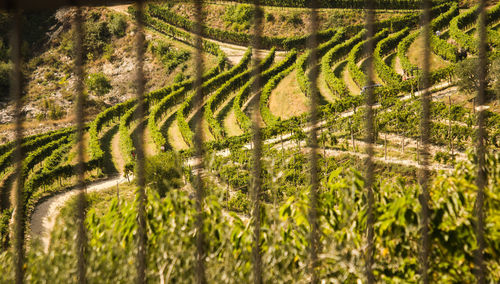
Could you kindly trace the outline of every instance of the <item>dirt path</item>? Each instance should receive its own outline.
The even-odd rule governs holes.
[[[239,126],[237,122],[236,116],[234,111],[232,108],[224,118],[223,125],[225,130],[226,130],[228,136],[238,136],[243,134],[243,132]]]
[[[120,173],[123,173],[124,168],[125,164],[125,161],[122,155],[120,148],[120,135],[118,131],[113,137],[111,141],[111,153],[113,160],[113,162]]]
[[[342,79],[345,83],[348,89],[351,94],[356,95],[360,94],[361,90],[360,89],[354,81],[351,76],[348,69],[346,60],[343,62],[339,63],[339,65],[342,64],[344,65],[341,72],[342,74]]]
[[[72,189],[72,190],[53,196],[36,206],[35,210],[31,218],[31,236],[33,240],[39,239],[47,253],[50,243],[50,233],[53,229],[57,218],[62,207],[73,197],[79,193],[79,189]],[[121,176],[110,179],[90,184],[87,188],[86,193],[98,192],[107,189],[127,181],[127,179]]]

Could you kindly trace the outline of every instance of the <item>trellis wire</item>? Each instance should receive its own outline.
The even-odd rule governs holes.
[[[23,132],[23,127],[22,106],[23,108],[21,73],[21,10],[17,6],[10,2],[13,13],[12,17],[13,23],[13,28],[11,36],[11,45],[10,45],[13,64],[13,69],[11,75],[11,83],[10,94],[15,103],[15,148],[14,152],[15,172],[16,181],[14,189],[14,200],[15,204],[14,217],[14,233],[13,237],[15,277],[15,281],[19,284],[24,282],[24,273],[25,251],[24,237],[25,218],[24,197],[23,188],[24,180],[22,179],[23,163],[24,156],[22,148]]]
[[[195,95],[193,99],[194,109],[199,109],[199,113],[194,118],[195,131],[193,139],[194,148],[196,160],[194,183],[196,194],[196,246],[197,250],[196,259],[196,279],[197,283],[202,284],[207,282],[205,271],[205,259],[206,255],[205,246],[204,223],[203,210],[204,188],[202,179],[203,161],[203,151],[202,114],[203,108],[201,108],[203,101],[202,79],[203,69],[202,43],[203,29],[202,23],[203,19],[203,5],[202,0],[194,0],[195,8],[195,68],[196,71],[194,88],[195,90]]]
[[[87,237],[85,223],[86,193],[84,176],[85,172],[84,157],[85,147],[83,139],[84,133],[85,98],[84,93],[83,45],[84,37],[81,11],[81,7],[77,5],[73,22],[74,28],[73,40],[74,48],[73,52],[74,54],[75,91],[76,103],[77,147],[77,155],[78,159],[76,167],[77,177],[78,178],[77,185],[78,194],[77,195],[77,208],[76,217],[77,231],[76,242],[77,264],[77,279],[79,283],[87,283],[86,270],[87,265],[85,256],[87,251]]]
[[[253,162],[251,180],[251,199],[253,203],[251,223],[252,221],[253,233],[252,258],[254,283],[257,284],[263,283],[262,266],[262,255],[260,243],[261,219],[261,200],[260,200],[262,181],[261,172],[262,142],[259,115],[259,109],[260,96],[262,88],[262,79],[260,76],[259,55],[258,50],[260,47],[260,42],[263,13],[260,4],[260,0],[254,0],[255,11],[254,20],[254,27],[252,43],[253,51],[252,61],[253,75],[254,80],[252,84],[252,92],[255,96],[252,103],[252,124]]]
[[[311,129],[309,135],[309,141],[310,155],[309,159],[310,167],[310,182],[311,186],[309,196],[310,196],[309,213],[310,232],[309,249],[310,257],[309,264],[311,283],[319,283],[319,278],[317,270],[319,266],[318,254],[320,249],[319,244],[318,205],[319,176],[318,175],[318,146],[317,135],[318,119],[317,108],[319,92],[317,85],[318,73],[319,69],[318,62],[318,43],[317,32],[319,28],[317,8],[318,5],[317,0],[310,0],[310,23],[309,28],[310,36],[307,45],[311,52],[308,64],[310,69],[309,75],[310,87],[310,115],[309,117]]]
[[[373,145],[375,141],[374,128],[374,115],[373,106],[375,102],[374,89],[373,91],[374,78],[373,63],[374,43],[375,25],[374,0],[366,0],[366,21],[365,25],[367,30],[366,37],[365,52],[367,56],[366,62],[367,64],[367,80],[366,84],[365,101],[366,106],[365,127],[366,135],[365,139],[366,145],[366,152],[367,156],[365,161],[364,170],[364,177],[365,181],[364,186],[366,193],[367,200],[366,225],[366,232],[365,263],[365,277],[368,284],[375,283],[373,272],[373,257],[374,251],[373,247],[374,232],[373,228],[374,220],[373,205],[374,207],[373,184],[373,177],[374,167],[373,158],[374,154]]]
[[[429,76],[430,72],[430,27],[431,15],[430,13],[432,4],[430,0],[424,0],[423,26],[424,43],[423,54],[423,69],[421,103],[421,112],[420,137],[422,146],[420,149],[419,157],[421,160],[421,167],[418,173],[419,182],[421,189],[421,193],[419,196],[419,200],[421,207],[421,227],[420,225],[421,240],[419,256],[421,263],[421,279],[424,284],[429,283],[428,270],[430,249],[429,226],[429,202],[430,198],[428,189],[429,185],[428,181],[429,177],[429,153],[430,123],[430,89],[431,85]]]
[[[144,99],[145,81],[143,69],[144,61],[144,32],[143,28],[144,24],[143,4],[142,0],[136,2],[137,7],[136,28],[136,65],[137,101],[138,103],[136,115],[137,125],[137,145],[136,149],[137,159],[137,218],[138,228],[137,237],[136,274],[136,284],[146,283],[147,255],[147,235],[146,228],[145,207],[147,200],[145,192],[145,164],[144,141],[144,131],[145,103]]]
[[[476,101],[477,109],[477,136],[476,140],[477,170],[476,184],[477,188],[477,194],[474,212],[476,217],[475,230],[477,244],[477,248],[475,252],[475,273],[477,282],[481,284],[486,282],[486,268],[484,262],[483,255],[485,247],[484,232],[484,209],[485,189],[487,181],[486,160],[486,148],[487,134],[485,128],[485,98],[487,69],[486,30],[486,0],[480,0],[479,13],[479,24],[478,29],[479,39],[478,43],[479,51],[479,63],[477,68],[479,84]]]

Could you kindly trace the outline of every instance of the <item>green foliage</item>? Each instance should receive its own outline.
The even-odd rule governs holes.
[[[250,28],[255,12],[255,8],[250,5],[240,4],[237,5],[231,5],[227,6],[223,19],[227,27],[231,27],[233,30],[238,32],[247,30]]]
[[[179,158],[175,152],[167,152],[166,153],[162,153],[147,159],[145,169],[145,178],[148,182],[148,185],[151,189],[156,191],[161,198],[165,197],[168,191],[180,188],[183,184],[181,166]]]
[[[10,79],[11,65],[7,63],[1,62],[0,63],[0,100],[5,99],[9,98],[8,97],[9,92],[8,92],[10,84]]]
[[[146,23],[161,31],[172,35],[177,38],[190,38],[186,41],[191,41],[191,36],[187,33],[174,28],[173,26],[179,27],[188,31],[194,32],[195,24],[188,19],[178,15],[166,8],[151,4],[148,7],[146,18]],[[278,37],[262,36],[260,40],[262,47],[269,49],[274,47],[280,50],[301,49],[305,48],[309,36]],[[207,37],[221,41],[245,46],[249,46],[252,42],[252,35],[245,32],[237,32],[218,29],[203,25],[204,32]],[[375,23],[375,27],[378,29],[393,27],[394,28],[411,27],[417,25],[420,17],[418,13],[410,13],[400,17],[395,17]],[[318,40],[321,42],[329,40],[336,33],[336,29],[329,29],[318,32]],[[365,27],[361,24],[348,27],[347,34],[355,34]],[[129,12],[134,13],[130,9]]]
[[[228,209],[232,211],[237,212],[248,213],[250,209],[250,202],[247,196],[247,195],[240,191],[238,191],[229,199],[228,204]]]
[[[296,66],[297,68],[297,80],[302,91],[306,96],[310,96],[312,90],[310,90],[310,82],[306,75],[306,70],[310,62],[311,54],[311,50],[308,50],[298,58]],[[345,30],[341,28],[337,32],[329,41],[322,44],[318,46],[317,53],[318,58],[322,56],[331,48],[335,46],[341,42],[344,38]]]
[[[85,22],[84,28],[85,32],[84,36],[85,40],[83,46],[84,52],[87,56],[96,57],[100,56],[104,50],[105,46],[110,43],[111,39],[111,33],[107,23],[102,21],[89,20]]]
[[[244,103],[248,98],[251,92],[251,88],[254,81],[253,77],[252,79],[245,84],[239,91],[236,96],[233,102],[233,109],[235,113],[236,118],[239,125],[245,132],[249,131],[251,126],[251,121],[244,112],[242,108]],[[297,58],[297,52],[292,50],[287,56],[287,57],[269,69],[261,73],[261,78],[262,82],[266,82],[268,80],[294,64]]]
[[[365,55],[366,49],[365,51],[364,47],[366,43],[366,39],[365,41],[357,43],[350,52],[348,56],[348,69],[351,76],[357,85],[361,88],[367,84],[367,78],[362,69],[357,64]],[[382,39],[388,35],[388,29],[383,29],[375,35],[373,39],[375,44]]]
[[[170,43],[160,40],[155,40],[154,42],[150,42],[149,48],[153,54],[159,57],[162,62],[167,68],[169,72],[173,71],[177,66],[185,62],[189,59],[191,55],[189,51],[185,50],[179,50],[171,45]]]
[[[366,31],[362,30],[357,34],[349,39],[345,41],[340,43],[331,49],[322,57],[321,62],[321,71],[326,82],[331,91],[339,97],[343,97],[347,95],[350,95],[346,85],[342,78],[336,76],[332,69],[332,65],[340,60],[346,56],[350,51],[365,35]]]
[[[362,176],[359,172],[332,164],[336,167],[323,181],[323,189],[318,196],[319,208],[318,215],[322,258],[318,261],[320,281],[354,283],[364,278],[363,253],[366,228],[366,193]],[[451,174],[439,174],[430,183],[430,217],[431,253],[430,259],[430,282],[474,282],[473,270],[475,242],[473,225],[475,220],[474,209],[476,190],[474,183],[476,170],[470,161],[459,165]],[[418,185],[405,183],[403,179],[385,179],[374,185],[374,247],[375,257],[374,272],[377,282],[419,282],[420,208],[418,198],[421,190]],[[196,253],[196,206],[185,191],[170,190],[163,199],[153,192],[149,193],[146,209],[148,280],[152,282],[169,281],[187,283],[195,281]],[[262,265],[274,268],[263,271],[264,279],[277,279],[281,282],[307,282],[310,226],[308,215],[308,191],[302,188],[276,207],[263,205],[261,224]],[[134,277],[135,241],[137,211],[135,202],[114,199],[103,216],[90,208],[86,221],[90,245],[88,255],[89,269],[87,275],[89,282],[130,282]],[[252,227],[239,214],[225,212],[216,197],[208,195],[204,207],[204,234],[208,237],[205,244],[207,280],[211,283],[223,283],[228,279],[244,283],[251,279],[252,255]],[[60,241],[52,243],[48,255],[35,246],[28,253],[27,277],[36,281],[47,279],[62,283],[71,282],[76,276],[76,254],[73,241],[75,225],[66,221],[51,237]],[[485,209],[485,264],[488,270],[487,281],[494,282],[499,276],[500,236],[496,229],[500,224],[500,197],[496,189],[499,181],[498,162],[500,158],[497,154],[488,158],[490,176],[486,190]],[[12,254],[4,251],[0,256],[2,279],[5,283],[13,280]],[[248,200],[245,195],[236,193],[239,198],[230,203],[237,208],[245,207]]]
[[[209,94],[217,89],[228,80],[238,74],[242,72],[247,67],[250,62],[250,55],[242,58],[240,62],[229,70],[223,72],[203,83],[201,87],[204,96]],[[187,120],[187,116],[191,111],[194,106],[193,103],[193,99],[195,94],[193,91],[180,106],[177,112],[177,122],[181,133],[186,143],[191,146],[194,135],[190,128]]]
[[[373,58],[373,64],[376,71],[379,76],[386,84],[391,85],[396,85],[401,82],[402,78],[392,67],[387,65],[383,59],[384,56],[388,54],[397,47],[398,43],[408,34],[409,30],[406,28],[396,33],[392,34],[378,42],[375,48]]]
[[[128,25],[125,16],[120,14],[116,14],[112,13],[110,17],[109,25],[109,29],[112,34],[117,37],[120,38],[126,35],[126,30]]]
[[[102,96],[108,93],[112,88],[111,81],[101,72],[97,72],[99,73],[95,73],[89,74],[86,80],[86,84],[89,90],[93,93],[98,96]]]

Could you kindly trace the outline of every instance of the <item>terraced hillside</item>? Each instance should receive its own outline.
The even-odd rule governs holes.
[[[200,90],[203,99],[197,103],[195,78],[183,78],[144,95],[145,117],[140,117],[138,98],[132,98],[106,108],[87,123],[83,141],[85,148],[84,168],[89,197],[86,225],[89,243],[88,272],[89,282],[129,282],[134,276],[135,234],[137,234],[135,184],[138,148],[143,146],[146,157],[148,260],[148,282],[194,282],[196,264],[196,177],[199,173],[205,189],[203,211],[206,238],[205,267],[209,283],[249,282],[253,278],[252,263],[253,181],[254,121],[258,124],[263,146],[260,175],[261,191],[257,198],[262,203],[261,234],[262,266],[273,267],[263,272],[266,282],[309,282],[308,261],[311,224],[309,210],[312,165],[308,161],[311,151],[317,151],[318,221],[320,256],[317,275],[326,281],[355,283],[364,277],[363,260],[365,227],[367,223],[363,171],[367,148],[373,149],[374,201],[374,273],[378,282],[414,282],[420,279],[419,255],[421,218],[419,174],[422,168],[430,169],[429,196],[431,243],[430,280],[447,282],[474,282],[475,216],[476,141],[478,112],[473,95],[464,90],[460,70],[478,57],[477,6],[462,10],[456,2],[434,3],[429,24],[431,57],[428,89],[423,89],[422,57],[425,37],[421,24],[422,11],[415,9],[416,1],[389,1],[404,12],[377,11],[382,16],[375,24],[373,57],[367,54],[367,31],[361,23],[319,30],[317,50],[308,49],[308,35],[275,36],[270,33],[262,35],[260,49],[251,49],[252,33],[214,24],[205,26],[202,44],[205,63]],[[77,191],[77,146],[75,126],[23,138],[21,147],[25,157],[21,170],[28,240],[26,275],[35,282],[50,278],[57,282],[75,281],[75,254],[71,240],[77,229],[71,219],[77,208],[71,198]],[[500,2],[487,8],[488,60],[491,64],[484,121],[488,173],[486,189],[484,262],[489,282],[500,281],[500,165],[500,105],[498,98],[500,51]],[[11,194],[15,188],[15,141],[0,145],[0,219],[1,253],[0,284],[13,281],[12,259],[10,228],[14,216]],[[147,34],[191,46],[196,45],[192,17],[182,4],[146,4],[144,21]],[[422,164],[421,98],[430,95],[429,165]],[[374,140],[368,148],[365,128],[367,87],[374,93]],[[196,133],[202,132],[204,164],[201,171],[196,151]],[[318,93],[317,125],[310,125],[311,98]],[[137,10],[131,6],[116,9],[130,21],[137,17]],[[247,6],[228,2],[214,3],[218,12]],[[338,7],[323,0],[323,13],[340,13]],[[374,86],[367,86],[370,61],[373,65]],[[287,6],[288,1],[263,1],[271,6]],[[317,145],[308,137],[312,130],[317,131]],[[257,73],[262,87],[257,93],[254,88]],[[137,139],[139,130],[144,128],[144,143]],[[354,7],[340,11],[363,14]],[[266,15],[279,8],[266,7]]]

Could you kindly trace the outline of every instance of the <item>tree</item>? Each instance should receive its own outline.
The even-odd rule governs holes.
[[[472,94],[476,92],[479,88],[478,71],[478,58],[470,58],[462,61],[458,63],[455,69],[455,74],[457,78],[457,84],[460,90],[468,94]]]
[[[112,88],[110,81],[103,73],[99,72],[100,73],[94,73],[89,75],[86,81],[88,89],[93,93],[99,96],[101,96],[107,94]]]
[[[460,90],[468,94],[474,94],[479,89],[478,66],[479,62],[478,58],[470,58],[464,60],[457,64],[455,70],[455,74],[457,78],[457,84]],[[496,59],[488,61],[488,67],[487,65],[488,72],[486,88],[492,87],[494,92],[497,93],[497,98],[500,91],[500,80],[497,78],[500,78],[500,58],[496,58]]]
[[[168,192],[173,189],[180,188],[182,185],[182,173],[179,158],[174,152],[167,152],[165,153],[161,153],[148,159],[146,163],[145,172],[145,177],[148,182],[148,186],[152,189],[157,191],[160,197],[165,197]]]

